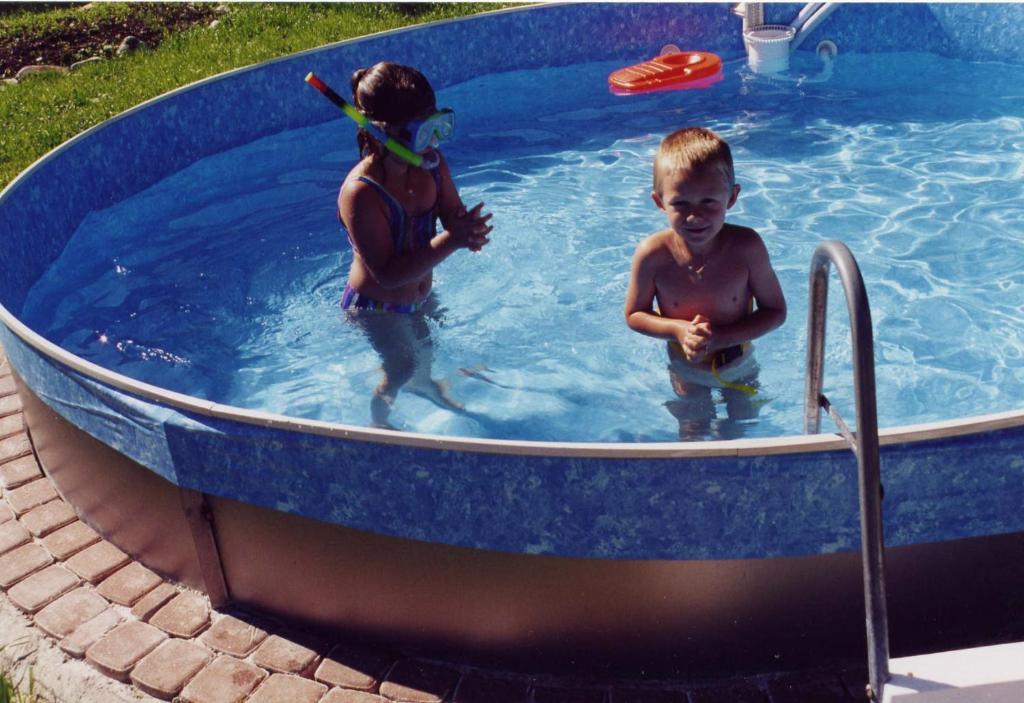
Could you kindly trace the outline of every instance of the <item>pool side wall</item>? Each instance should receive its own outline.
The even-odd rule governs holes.
[[[329,524],[227,498],[199,496],[160,477],[76,428],[47,406],[18,378],[26,415],[36,449],[57,489],[90,523],[153,570],[210,594],[215,604],[244,603],[347,640],[401,648],[407,653],[495,668],[574,675],[698,680],[710,677],[835,665],[859,667],[865,654],[860,555],[854,552],[796,557],[714,560],[584,559],[509,553],[420,542]],[[1024,533],[1015,533],[892,548],[886,553],[891,642],[894,657],[988,641],[1013,639],[1024,612],[1020,587],[1024,582]],[[194,518],[184,516],[186,506],[195,506]]]
[[[723,442],[720,453],[700,455],[701,442],[671,453],[671,444],[647,457],[606,456],[578,456],[555,445],[540,445],[538,455],[515,449],[494,453],[487,441],[453,450],[443,439],[418,445],[359,439],[248,424],[173,408],[133,397],[54,362],[0,328],[0,339],[15,369],[41,399],[64,418],[171,483],[192,490],[357,529],[440,544],[514,553],[605,559],[657,559],[680,560],[765,558],[851,551],[860,546],[856,460],[846,447],[810,452],[775,447],[770,453],[729,451],[733,443]],[[1024,531],[1024,426],[958,437],[888,444],[883,447],[887,544],[894,546]]]

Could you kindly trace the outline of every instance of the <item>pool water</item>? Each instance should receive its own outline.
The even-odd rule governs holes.
[[[627,442],[790,435],[801,433],[808,268],[813,249],[823,239],[841,239],[852,249],[865,275],[875,326],[879,416],[882,427],[1020,409],[1024,378],[1024,90],[1018,65],[964,62],[916,53],[858,55],[840,53],[829,81],[814,82],[820,66],[814,56],[799,56],[785,79],[753,75],[738,61],[726,65],[726,80],[709,89],[623,97],[608,94],[606,76],[621,63],[599,63],[490,75],[439,91],[439,104],[456,108],[458,127],[445,151],[466,204],[483,201],[494,214],[492,243],[479,254],[460,251],[436,268],[435,289],[443,313],[432,326],[434,378],[445,379],[465,409],[458,412],[407,391],[399,395],[390,420],[400,430],[458,436],[556,441]],[[355,159],[354,126],[340,114],[337,121],[279,134],[202,160],[122,202],[86,217],[60,257],[31,291],[21,315],[25,323],[72,353],[138,380],[216,402],[303,418],[367,426],[381,362],[361,331],[346,321],[338,306],[351,254],[334,216],[337,187]],[[760,387],[756,420],[731,420],[719,394],[683,432],[675,416],[663,342],[630,332],[621,315],[632,253],[638,242],[665,223],[649,198],[652,158],[663,135],[688,124],[709,126],[731,142],[742,193],[728,220],[758,229],[766,241],[790,307],[787,323],[756,342]],[[831,293],[824,390],[844,415],[853,420],[851,357],[844,299],[835,281]],[[325,75],[327,82],[343,87],[348,77]]]

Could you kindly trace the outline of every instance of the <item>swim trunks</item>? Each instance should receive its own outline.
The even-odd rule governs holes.
[[[395,255],[405,254],[427,247],[435,235],[441,186],[440,173],[436,168],[431,171],[435,183],[437,196],[434,203],[428,211],[420,215],[411,217],[407,227],[406,223],[407,215],[403,207],[381,184],[366,176],[358,176],[357,180],[370,186],[378,192],[389,208],[389,228]],[[418,311],[423,304],[423,300],[410,303],[393,303],[378,301],[360,293],[346,283],[340,303],[343,310],[352,309],[399,313],[410,313]],[[354,251],[356,247],[343,222],[342,229]]]
[[[749,381],[757,374],[758,366],[753,354],[754,348],[753,343],[747,342],[720,350],[695,363],[687,361],[680,345],[674,341],[668,343],[669,369],[675,383],[676,378],[685,383],[703,386],[710,388],[731,388],[741,381]]]

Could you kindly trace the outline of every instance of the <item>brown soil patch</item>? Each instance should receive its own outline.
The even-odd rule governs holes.
[[[156,46],[169,34],[200,24],[207,24],[219,16],[213,4],[173,3],[132,3],[124,5],[129,14],[121,18],[90,17],[90,13],[83,10],[74,17],[64,18],[44,31],[16,36],[0,36],[0,78],[11,78],[24,66],[38,64],[69,66],[75,62],[94,56],[104,57],[109,52],[109,47],[117,48],[126,36],[136,36],[152,48]]]

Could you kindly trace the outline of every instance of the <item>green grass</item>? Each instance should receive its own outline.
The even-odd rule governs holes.
[[[0,703],[36,703],[37,699],[34,690],[34,682],[30,679],[27,690],[23,690],[17,686],[6,674],[0,673]]]
[[[510,5],[489,3],[384,4],[380,3],[297,4],[287,3],[247,4],[238,2],[217,28],[197,27],[168,37],[158,48],[88,65],[68,75],[45,74],[28,78],[18,84],[0,90],[0,189],[44,153],[80,132],[150,98],[211,75],[337,41],[417,23],[457,17],[497,9]],[[55,22],[75,10],[60,8],[43,12],[26,10],[0,15],[0,32],[25,31]],[[115,4],[99,4],[100,11],[114,13],[124,9]]]
[[[0,4],[0,37],[25,34],[34,34],[46,31],[49,28],[58,28],[62,22],[83,16],[83,12],[70,7],[55,8],[51,5],[41,4],[36,6],[20,3],[12,3],[5,6]],[[87,11],[90,17],[122,17],[128,12],[126,4],[112,3],[99,4]]]
[[[85,10],[72,6],[63,6],[41,3],[37,5],[15,3],[5,6],[0,3],[0,38],[13,35],[40,35],[51,29],[57,29],[67,22],[83,22],[87,17],[90,23],[106,19],[114,20],[122,19],[135,12],[129,3],[119,2],[97,3]]]
[[[14,680],[8,672],[0,671],[0,703],[40,703],[35,691],[35,680],[31,670],[27,673],[28,681]],[[9,646],[17,646],[23,642],[19,640],[6,644],[0,645],[0,655]]]

